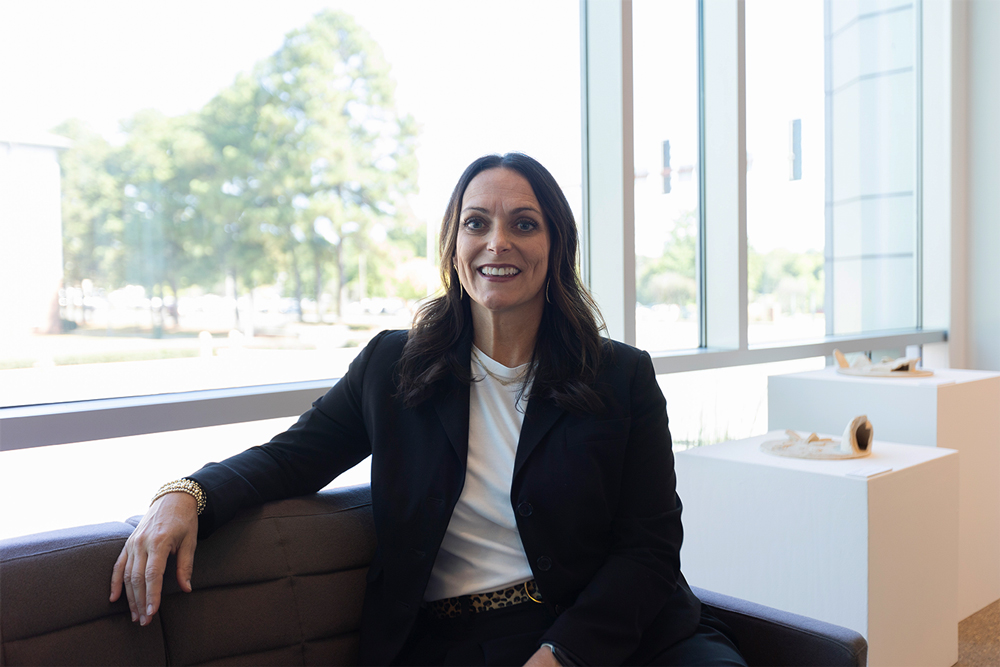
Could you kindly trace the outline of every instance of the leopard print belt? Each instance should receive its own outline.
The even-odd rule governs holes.
[[[477,613],[517,605],[529,601],[542,604],[542,597],[537,588],[536,582],[532,579],[520,584],[505,589],[483,593],[447,598],[426,603],[426,608],[438,618],[453,618],[461,616],[464,608],[469,613]]]

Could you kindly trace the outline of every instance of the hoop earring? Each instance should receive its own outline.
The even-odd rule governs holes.
[[[551,281],[549,278],[546,283],[545,294],[546,298],[546,302],[550,303],[551,304],[552,303],[549,297],[549,284]]]
[[[457,280],[458,283],[460,295],[460,301],[465,299],[464,298],[464,293],[462,284],[460,280]]]

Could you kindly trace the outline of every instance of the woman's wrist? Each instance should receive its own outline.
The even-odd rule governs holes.
[[[553,658],[557,663],[563,667],[570,667],[576,665],[561,648],[549,642],[545,642],[541,644],[541,647],[550,649]]]
[[[170,493],[181,492],[190,495],[195,499],[197,506],[197,514],[201,515],[206,507],[207,501],[207,497],[201,486],[194,480],[187,478],[181,478],[181,479],[169,482],[160,487],[152,499],[150,505],[160,498]]]

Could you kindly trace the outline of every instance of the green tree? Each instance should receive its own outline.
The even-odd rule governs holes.
[[[122,241],[123,223],[123,190],[119,152],[97,133],[88,128],[81,120],[67,120],[53,131],[72,140],[72,146],[60,154],[63,233],[64,281],[68,285],[80,287],[84,280],[89,280],[99,289],[113,289],[124,284],[126,250]]]
[[[194,116],[168,117],[157,111],[147,110],[138,113],[122,124],[128,138],[120,150],[124,200],[124,223],[123,236],[127,251],[126,277],[129,283],[143,285],[151,296],[161,297],[161,306],[154,315],[163,323],[163,305],[168,287],[173,298],[168,312],[175,326],[180,324],[176,307],[181,287],[217,282],[221,275],[213,259],[212,236],[201,198],[205,191],[203,184],[210,158],[209,148]]]
[[[376,221],[395,224],[402,197],[415,188],[416,164],[413,152],[416,130],[413,120],[395,112],[394,85],[378,45],[345,13],[324,10],[303,27],[288,34],[281,48],[215,98],[203,112],[204,131],[216,154],[213,185],[237,200],[232,208],[236,243],[251,242],[256,252],[281,254],[280,264],[292,277],[296,301],[306,293],[306,278],[312,279],[308,290],[319,305],[332,270],[335,275],[334,302],[337,316],[350,272],[346,264],[348,243],[353,253],[370,251],[369,230]],[[247,264],[232,260],[233,270],[240,273],[245,284],[255,281],[246,277]],[[231,254],[240,257],[244,250],[233,246]]]
[[[655,259],[637,255],[637,300],[644,305],[667,304],[677,304],[683,306],[695,305],[697,297],[697,286],[695,275],[697,248],[697,212],[693,210],[681,213],[675,221],[661,256]]]
[[[748,284],[751,302],[765,300],[779,304],[786,313],[807,312],[815,312],[822,309],[824,300],[824,290],[823,275],[824,261],[822,253],[812,250],[804,252],[797,252],[782,248],[777,248],[762,254],[750,246],[748,252]]]

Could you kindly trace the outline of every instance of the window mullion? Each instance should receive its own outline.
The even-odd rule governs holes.
[[[747,350],[746,143],[745,120],[744,0],[713,0],[702,4],[701,60],[702,64],[702,175],[703,259],[704,340],[708,348]]]
[[[585,177],[586,218],[584,225],[586,255],[585,274],[589,279],[589,286],[602,310],[611,338],[635,344],[635,292],[634,179],[632,113],[632,45],[631,0],[616,2],[591,2],[584,0],[581,15],[584,25],[583,55],[586,65],[583,84],[585,111]]]

